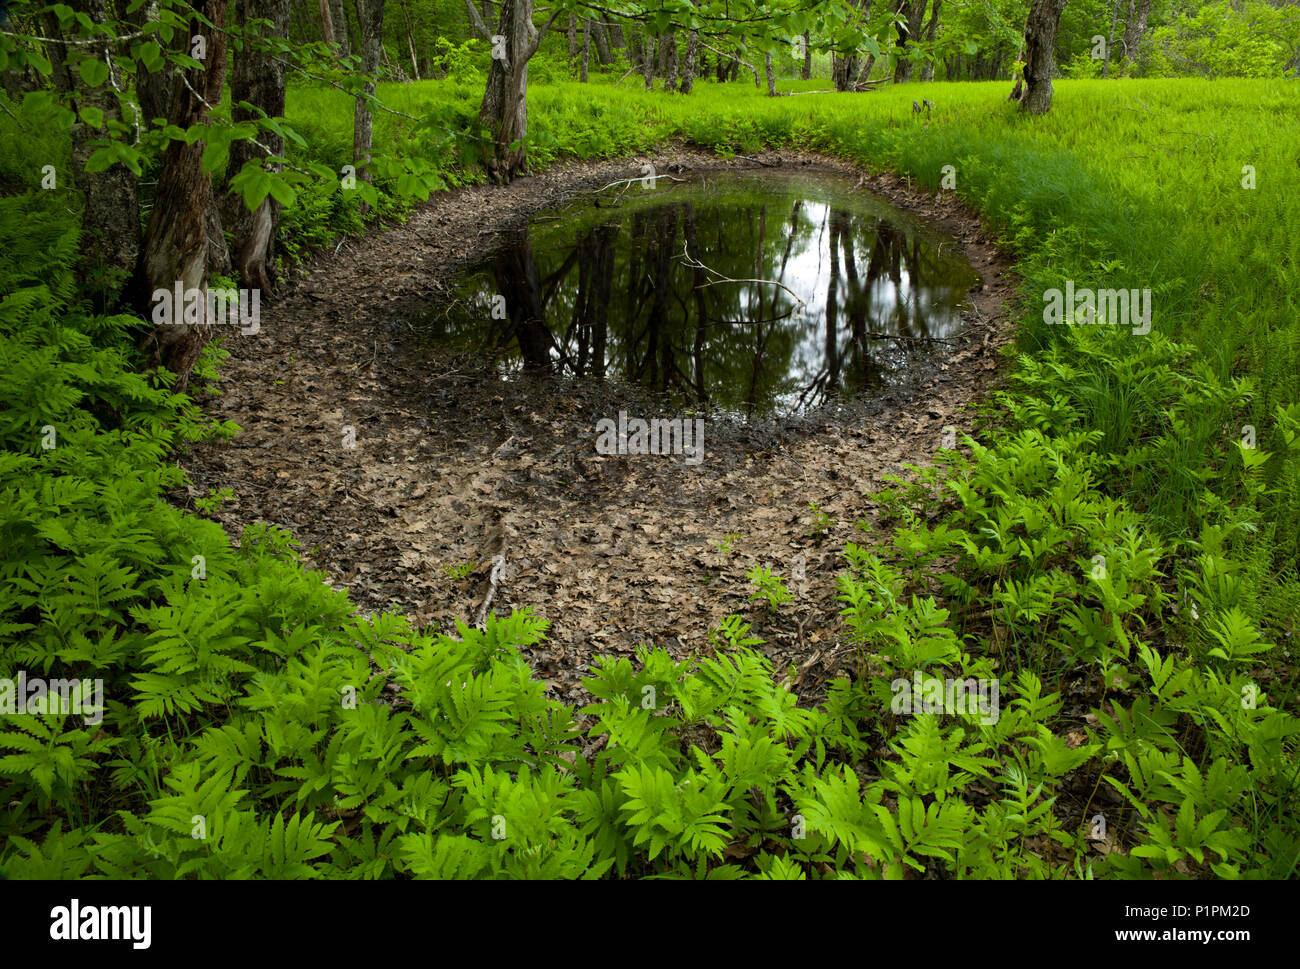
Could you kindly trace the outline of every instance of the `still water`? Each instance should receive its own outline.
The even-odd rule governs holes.
[[[548,370],[596,380],[614,376],[643,385],[682,404],[704,404],[746,416],[794,413],[835,399],[878,392],[947,352],[948,342],[961,328],[968,290],[980,279],[949,236],[837,175],[770,173],[730,173],[682,182],[663,177],[614,186],[569,206],[537,217],[483,263],[457,280],[453,298],[427,321],[437,341],[492,355],[503,371]]]

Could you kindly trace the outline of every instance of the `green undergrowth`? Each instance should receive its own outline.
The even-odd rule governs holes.
[[[1059,82],[1052,114],[1029,121],[1004,102],[1006,85],[916,85],[869,94],[764,98],[742,86],[704,83],[688,99],[601,85],[536,85],[530,99],[534,163],[622,155],[676,142],[734,154],[805,147],[905,175],[932,192],[951,165],[957,189],[1016,256],[1021,279],[1017,346],[1002,391],[962,427],[961,443],[879,496],[884,530],[847,550],[838,589],[855,661],[815,708],[797,704],[788,671],[771,669],[740,616],[711,631],[711,653],[680,663],[653,647],[595,668],[584,711],[548,699],[519,653],[545,636],[546,620],[524,612],[446,637],[414,632],[402,616],[359,617],[345,595],[299,565],[288,533],[257,525],[238,537],[164,500],[185,479],[169,457],[192,441],[238,430],[211,422],[162,375],[137,373],[130,317],[98,317],[74,301],[77,228],[68,195],[40,191],[7,138],[0,149],[0,332],[0,674],[103,680],[102,722],[64,713],[0,714],[0,868],[10,877],[710,877],[1291,878],[1300,862],[1295,626],[1300,607],[1300,283],[1295,274],[1300,197],[1291,190],[1300,135],[1269,120],[1297,113],[1296,87],[1284,81]],[[401,110],[438,121],[417,131],[391,115],[376,121],[380,151],[424,151],[449,185],[478,179],[465,151],[478,94],[470,84],[430,82],[401,89]],[[1154,310],[1149,334],[1118,326],[1047,326],[1042,294],[1069,281],[1077,288],[1150,288]],[[295,92],[289,117],[319,162],[346,157],[347,116],[331,92]],[[995,684],[996,706],[941,712],[899,709],[900,683]],[[341,230],[337,190],[323,189],[289,226],[303,245]],[[761,610],[781,612],[780,576],[767,575]],[[911,99],[935,101],[931,121],[912,120]]]

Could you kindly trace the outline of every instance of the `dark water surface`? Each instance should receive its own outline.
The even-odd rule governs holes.
[[[595,379],[614,375],[667,395],[681,404],[703,403],[745,415],[789,414],[836,399],[879,391],[946,353],[947,341],[961,329],[968,290],[980,279],[950,237],[835,175],[767,172],[714,175],[684,183],[663,178],[617,186],[536,219],[480,266],[457,280],[454,298],[427,321],[437,342],[495,354],[504,373],[535,367]]]

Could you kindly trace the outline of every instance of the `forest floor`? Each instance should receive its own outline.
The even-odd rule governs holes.
[[[845,543],[871,541],[855,524],[878,517],[873,495],[906,463],[929,464],[949,427],[971,430],[969,404],[994,385],[1010,332],[1006,310],[1014,288],[1009,259],[987,238],[976,216],[950,196],[922,195],[897,177],[866,174],[841,161],[789,151],[732,160],[686,149],[616,160],[562,165],[504,187],[472,186],[437,195],[400,224],[345,243],[300,267],[263,308],[258,334],[227,337],[217,396],[198,394],[212,418],[235,421],[244,431],[232,440],[207,442],[180,458],[193,487],[175,499],[188,506],[211,489],[231,488],[237,497],[213,515],[237,536],[243,526],[260,520],[290,529],[302,546],[304,560],[368,612],[400,610],[431,631],[453,632],[456,619],[473,624],[488,597],[497,613],[527,607],[550,622],[549,638],[524,653],[551,696],[572,703],[588,702],[579,682],[600,655],[630,655],[642,642],[660,645],[679,658],[709,650],[709,630],[730,613],[743,613],[778,670],[797,667],[797,691],[811,698],[852,654],[842,638],[835,583]],[[688,466],[680,456],[606,457],[595,454],[596,421],[625,410],[632,416],[661,413],[648,393],[613,381],[503,379],[485,363],[432,346],[410,322],[428,318],[458,272],[481,261],[504,234],[535,215],[620,179],[639,177],[646,162],[682,177],[719,170],[776,167],[861,175],[860,186],[949,232],[981,276],[955,344],[904,388],[779,421],[708,420],[703,463]],[[767,563],[797,596],[774,612],[754,601],[745,571]],[[506,576],[494,589],[488,575],[494,555],[504,556]],[[790,581],[799,555],[806,564],[806,582]],[[816,529],[812,501],[834,522]],[[470,562],[474,571],[458,579],[450,571]],[[344,446],[348,426],[355,430],[355,447]],[[730,555],[715,545],[732,534]]]

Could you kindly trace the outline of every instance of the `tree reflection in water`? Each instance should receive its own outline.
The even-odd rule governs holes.
[[[693,184],[623,197],[617,207],[572,206],[550,221],[540,221],[508,240],[486,267],[461,279],[454,307],[433,322],[442,338],[498,352],[505,366],[536,372],[566,372],[599,380],[612,373],[683,401],[707,403],[749,415],[798,410],[843,397],[879,391],[921,354],[939,351],[958,330],[966,293],[979,276],[959,255],[952,240],[869,196],[852,193],[830,180],[781,183],[736,176],[728,186]],[[494,296],[504,297],[504,312],[488,313]]]

